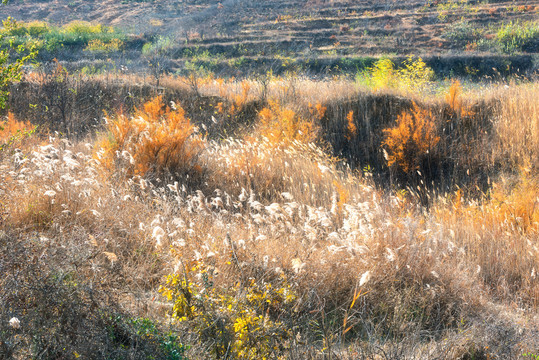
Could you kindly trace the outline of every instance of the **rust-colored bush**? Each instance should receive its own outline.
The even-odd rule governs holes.
[[[9,142],[15,138],[35,129],[29,122],[18,121],[15,117],[13,113],[10,112],[4,121],[0,121],[0,146]]]
[[[129,175],[183,175],[194,172],[198,173],[202,170],[196,163],[196,159],[203,145],[203,139],[195,134],[195,128],[185,116],[184,110],[180,107],[173,109],[163,104],[161,95],[145,103],[141,109],[137,109],[133,117],[128,117],[120,113],[108,125],[109,136],[104,138],[100,143],[102,151],[100,155],[106,167],[110,169],[120,163],[126,166]]]
[[[286,143],[293,141],[298,141],[306,143],[316,140],[318,132],[318,126],[312,121],[305,119],[300,116],[292,109],[281,107],[276,101],[270,101],[268,106],[259,112],[259,119],[260,123],[259,132],[261,136],[268,138],[270,142],[275,144]]]
[[[345,137],[349,140],[350,140],[357,135],[357,128],[354,122],[354,115],[353,110],[350,110],[347,115],[346,120],[347,118],[347,131]]]
[[[409,111],[405,111],[398,116],[396,126],[383,130],[384,138],[382,144],[386,147],[388,167],[395,164],[405,172],[409,172],[418,169],[422,158],[431,152],[438,143],[440,138],[437,134],[436,126],[433,115],[429,110],[423,109],[414,103],[413,108]]]

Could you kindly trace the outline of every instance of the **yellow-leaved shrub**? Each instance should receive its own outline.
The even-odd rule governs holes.
[[[292,332],[278,319],[295,305],[297,295],[284,273],[272,282],[257,283],[254,278],[247,284],[238,283],[226,289],[219,288],[213,284],[214,268],[205,264],[201,261],[194,261],[190,267],[185,267],[182,273],[172,274],[166,277],[166,282],[159,290],[166,299],[173,302],[172,319],[177,322],[188,322],[202,340],[212,340],[208,351],[217,358],[222,358],[228,355],[236,359],[250,360],[271,358],[274,354],[287,348]]]

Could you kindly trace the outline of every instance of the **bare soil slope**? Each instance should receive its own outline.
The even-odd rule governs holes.
[[[498,25],[512,21],[524,21],[537,19],[539,6],[537,1],[526,0],[490,2],[436,0],[378,1],[369,0],[353,1],[336,1],[274,0],[267,1],[233,0],[218,1],[214,0],[157,0],[149,2],[100,0],[58,0],[54,1],[14,0],[8,5],[0,8],[0,18],[11,16],[19,20],[44,20],[57,24],[64,24],[74,20],[92,21],[121,27],[134,34],[145,33],[168,34],[190,46],[207,49],[212,53],[222,53],[231,57],[246,56],[285,55],[306,56],[310,54],[333,56],[419,53],[426,55],[440,55],[464,51],[471,52],[485,52],[472,39],[456,42],[449,39],[447,35],[454,23],[463,23],[470,29],[481,29],[488,40]]]

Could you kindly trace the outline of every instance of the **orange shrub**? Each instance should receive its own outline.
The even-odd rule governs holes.
[[[251,87],[250,83],[246,80],[241,80],[241,94],[232,94],[232,103],[228,109],[228,115],[233,117],[237,115],[242,109],[247,102],[250,94]]]
[[[217,106],[216,107],[217,110],[216,110],[218,114],[224,114],[225,110],[223,104],[223,102],[218,102]]]
[[[313,106],[310,102],[309,104],[309,110],[312,116],[318,120],[320,120],[324,117],[327,110],[327,107],[322,105],[321,103],[317,103],[314,105]]]
[[[357,135],[357,128],[354,122],[353,115],[354,115],[352,109],[347,115],[347,132],[345,136],[348,139],[346,140],[350,140]]]
[[[218,85],[219,92],[219,96],[222,98],[224,98],[226,95],[226,89],[224,85],[225,81],[223,78],[218,78],[215,80]]]
[[[462,86],[459,80],[452,81],[452,83],[448,91],[445,95],[445,100],[449,106],[450,115],[453,116],[465,117],[474,115],[473,111],[467,106],[463,103],[462,98]]]
[[[453,81],[448,91],[449,92],[445,94],[445,100],[453,111],[456,111],[461,108],[462,104],[461,98],[462,88],[462,87],[459,80],[454,80],[456,81]]]
[[[429,110],[422,109],[414,103],[413,108],[409,111],[405,111],[398,116],[396,126],[383,130],[384,135],[384,139],[382,143],[387,149],[386,159],[389,167],[396,163],[404,172],[409,172],[418,169],[421,158],[433,150],[440,139],[436,134],[436,127],[433,115]]]
[[[24,122],[18,121],[15,117],[13,113],[9,112],[7,117],[5,121],[0,121],[0,150],[7,145],[12,143],[25,136],[32,133],[36,129],[28,121]]]
[[[124,165],[129,175],[158,175],[165,174],[178,175],[185,174],[194,170],[199,172],[200,168],[195,161],[203,145],[203,139],[195,135],[195,128],[185,116],[185,111],[180,107],[173,109],[163,104],[162,97],[159,96],[144,104],[142,109],[137,109],[133,117],[129,118],[122,114],[117,114],[116,119],[110,122],[108,128],[110,136],[104,139],[100,145],[104,151],[100,156],[104,163],[109,168],[120,163]]]
[[[305,143],[312,142],[317,138],[318,130],[318,126],[312,121],[304,119],[297,114],[294,110],[282,107],[275,101],[270,100],[268,106],[259,112],[260,125],[259,130],[260,135],[267,138],[270,142],[275,144],[282,143],[287,143],[293,141],[299,141]]]
[[[332,207],[336,208],[334,211],[336,215],[340,218],[342,218],[343,212],[343,207],[346,202],[348,202],[350,198],[350,194],[349,190],[338,181],[334,179],[333,184],[335,187],[336,192],[335,192],[333,201],[334,203]]]

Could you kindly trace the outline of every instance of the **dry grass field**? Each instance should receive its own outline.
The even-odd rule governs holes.
[[[221,1],[14,1],[0,7],[0,18],[13,15],[0,29],[0,100],[6,100],[0,116],[0,359],[452,359],[456,360],[539,359],[539,108],[537,4],[531,2],[419,1]],[[37,52],[24,68],[9,68],[7,60],[23,56],[31,44]]]
[[[162,83],[170,92],[150,97],[130,111],[107,113],[105,125],[85,136],[67,137],[58,124],[35,126],[11,115],[2,123],[0,161],[0,241],[1,251],[0,353],[3,357],[53,359],[89,358],[176,359],[191,358],[270,359],[275,358],[312,359],[488,359],[533,358],[538,355],[539,243],[539,145],[538,88],[536,82],[494,86],[481,90],[465,90],[457,81],[436,96],[424,97],[404,88],[364,89],[352,81],[272,80],[263,87],[256,81],[201,81],[198,96],[180,78],[164,78]],[[205,121],[190,121],[179,94],[187,101],[220,100]],[[116,80],[96,78],[104,89],[106,84],[143,81],[130,77]],[[243,110],[262,102],[248,120]],[[164,100],[174,92],[178,99]],[[35,83],[46,79],[30,78]]]

